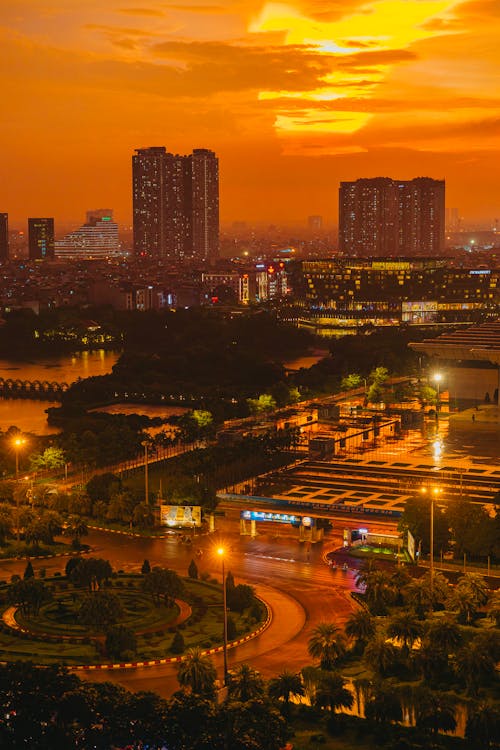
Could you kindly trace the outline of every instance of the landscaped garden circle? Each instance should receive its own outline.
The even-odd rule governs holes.
[[[187,578],[182,580],[183,590],[176,601],[154,598],[150,592],[144,590],[144,575],[115,575],[99,590],[93,593],[86,587],[77,586],[63,576],[44,581],[44,585],[51,597],[33,609],[13,604],[12,585],[4,587],[0,592],[4,602],[1,608],[0,657],[1,661],[30,660],[39,664],[61,663],[71,666],[114,662],[158,660],[180,655],[188,648],[197,646],[207,650],[223,643],[223,621],[222,586],[216,583]],[[265,606],[256,598],[240,612],[230,611],[228,632],[229,640],[243,637],[257,629],[266,616]],[[112,650],[108,637],[111,629],[120,635],[127,634],[121,651]],[[85,625],[81,612],[90,604],[92,625]],[[108,610],[114,614],[110,622],[105,619]]]

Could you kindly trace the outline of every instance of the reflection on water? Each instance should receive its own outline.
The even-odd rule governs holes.
[[[45,357],[35,360],[16,360],[0,359],[0,378],[10,378],[31,381],[35,380],[72,383],[80,377],[85,378],[109,373],[119,356],[119,352],[102,350],[79,352],[52,357]]]
[[[81,378],[108,374],[119,357],[119,352],[96,350],[43,358],[35,360],[14,360],[0,359],[0,378],[8,378],[33,381],[65,382],[69,384]],[[19,399],[0,399],[0,430],[5,431],[11,426],[15,426],[24,432],[29,432],[42,435],[56,433],[57,429],[48,426],[45,409],[59,404],[42,401]]]
[[[41,435],[56,434],[59,430],[48,425],[45,410],[52,406],[57,406],[60,404],[43,401],[33,401],[21,399],[0,399],[0,430],[4,432],[10,427],[14,426],[25,432]]]

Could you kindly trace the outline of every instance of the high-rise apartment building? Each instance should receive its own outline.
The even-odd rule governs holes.
[[[423,177],[407,181],[398,181],[388,178],[360,179],[354,182],[342,182],[339,191],[339,249],[344,253],[352,255],[393,256],[440,255],[444,248],[445,224],[445,181]]]
[[[218,258],[219,246],[219,170],[218,159],[214,152],[206,149],[195,149],[191,157],[192,171],[192,243],[194,256],[201,259],[210,261]]]
[[[54,218],[28,218],[29,254],[29,258],[33,260],[42,259],[54,259]]]
[[[167,152],[165,147],[151,147],[136,150],[133,160],[133,200],[134,246],[135,254],[178,259],[189,258],[209,260],[217,257],[219,246],[219,193],[218,160],[214,152],[204,149],[195,149],[191,155],[175,155]]]
[[[9,257],[9,246],[8,223],[8,213],[0,213],[0,261],[7,260]]]

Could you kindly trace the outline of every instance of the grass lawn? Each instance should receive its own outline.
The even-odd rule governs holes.
[[[65,553],[73,551],[71,544],[67,544],[60,542],[50,545],[41,543],[36,546],[26,544],[22,542],[18,545],[14,542],[5,546],[0,546],[0,559],[20,557],[24,558],[29,557],[45,556]]]

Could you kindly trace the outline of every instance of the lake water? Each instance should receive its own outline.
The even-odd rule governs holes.
[[[119,356],[119,352],[95,350],[42,358],[35,360],[31,359],[21,360],[0,359],[0,377],[33,381],[65,382],[69,384],[80,378],[109,374]],[[42,435],[56,432],[47,423],[46,409],[57,404],[52,402],[20,399],[0,399],[0,430],[5,431],[11,426],[16,426],[22,431]]]

